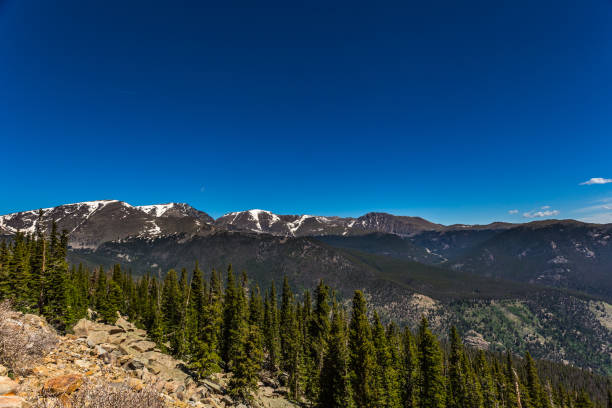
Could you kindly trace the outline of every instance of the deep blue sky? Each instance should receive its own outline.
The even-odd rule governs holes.
[[[578,185],[593,177],[612,178],[612,0],[412,1],[349,2],[319,1],[260,1],[0,0],[0,155],[2,167],[0,214],[79,201],[114,198],[136,205],[175,201],[186,202],[215,216],[242,209],[261,208],[283,213],[358,215],[373,210],[420,216],[442,223],[483,223],[495,220],[526,221],[525,214],[612,222],[612,184]]]

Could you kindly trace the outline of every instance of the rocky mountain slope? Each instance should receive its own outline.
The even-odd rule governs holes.
[[[106,406],[157,407],[194,407],[207,408],[236,407],[235,403],[226,393],[225,389],[228,379],[225,374],[217,374],[206,380],[197,380],[190,376],[185,364],[158,350],[153,342],[148,341],[145,331],[138,329],[121,317],[114,325],[107,325],[83,319],[74,327],[74,333],[63,336],[57,335],[42,318],[34,315],[24,315],[4,309],[2,313],[3,320],[0,324],[0,336],[12,335],[30,343],[30,348],[42,351],[28,360],[9,359],[9,367],[0,365],[0,407],[11,408],[88,406],[98,398],[103,399]],[[269,378],[264,385],[260,382],[253,407],[291,408],[296,406],[282,396],[287,391]],[[14,378],[5,377],[9,371]]]
[[[186,204],[177,203],[143,206],[133,206],[125,202],[114,200],[102,200],[64,205],[40,210],[43,215],[39,221],[39,210],[34,210],[0,216],[0,235],[11,235],[18,231],[32,234],[40,223],[43,230],[48,229],[52,220],[56,221],[60,230],[66,229],[69,233],[71,247],[80,249],[85,248],[96,249],[102,242],[119,241],[128,237],[152,238],[181,232],[192,233],[205,233],[211,229],[211,225],[214,221],[210,216]]]
[[[314,287],[320,278],[336,289],[342,298],[349,298],[354,289],[362,289],[383,317],[414,326],[422,314],[427,314],[441,334],[451,323],[467,329],[478,326],[475,336],[494,349],[502,345],[518,352],[529,350],[535,356],[563,361],[604,372],[612,372],[611,336],[612,266],[612,225],[586,224],[574,221],[548,221],[517,225],[498,223],[482,226],[442,226],[417,218],[374,213],[354,219],[310,216],[282,216],[256,210],[226,215],[216,220],[188,205],[174,204],[137,207],[116,200],[68,205],[44,210],[43,224],[55,219],[61,227],[71,230],[69,261],[91,266],[121,264],[132,269],[135,275],[146,273],[163,274],[170,268],[192,268],[196,259],[203,267],[224,270],[230,262],[237,271],[246,270],[254,281],[266,288],[273,279],[278,285],[286,275],[296,291]],[[10,236],[18,229],[32,231],[36,228],[37,211],[1,216],[0,229]],[[559,288],[546,289],[542,285]]]
[[[306,236],[345,235],[357,235],[375,232],[379,232],[403,235],[409,235],[419,231],[432,230],[437,230],[445,228],[441,225],[432,223],[419,217],[397,216],[385,213],[369,213],[357,218],[330,217],[311,215],[279,215],[263,210],[251,210],[226,214],[216,220],[216,225],[224,229],[274,234],[272,235],[299,237]]]

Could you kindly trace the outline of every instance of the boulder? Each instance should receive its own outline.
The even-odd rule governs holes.
[[[17,383],[8,377],[3,376],[1,377],[0,378],[0,395],[10,394],[14,394],[18,392],[19,386]]]
[[[127,337],[126,333],[122,332],[118,333],[116,333],[109,336],[108,337],[107,342],[116,345],[123,343],[127,338]]]
[[[135,391],[139,392],[140,391],[144,388],[144,384],[143,381],[137,378],[129,378],[127,381],[127,385],[132,389]]]
[[[63,394],[70,394],[76,390],[82,385],[83,381],[83,376],[76,374],[68,374],[49,379],[44,383],[42,390],[43,395],[52,396],[57,396]]]
[[[213,408],[219,408],[220,406],[219,402],[212,398],[213,397],[208,397],[206,398],[205,398],[201,401],[205,406],[209,406]]]
[[[213,392],[217,393],[218,394],[223,394],[225,393],[225,389],[223,387],[208,380],[204,379],[202,382],[205,387],[206,387]]]
[[[0,366],[0,376],[4,376],[8,373],[8,369],[5,366],[1,365]]]
[[[73,328],[74,334],[79,337],[87,337],[94,323],[86,319],[80,319],[77,323]]]
[[[94,331],[96,332],[91,332],[87,337],[87,344],[88,346],[93,348],[95,346],[99,344],[106,343],[109,336],[108,337],[108,332],[100,331]]]
[[[121,317],[115,322],[115,326],[119,327],[120,328],[124,331],[132,331],[136,328],[131,323],[122,317]]]
[[[90,366],[91,365],[89,361],[80,359],[78,359],[74,361],[74,364],[78,367],[82,369],[88,369]]]
[[[132,360],[130,361],[123,367],[129,370],[140,370],[144,368],[145,367],[144,363],[138,360]]]
[[[130,347],[134,348],[137,352],[143,353],[154,350],[156,346],[156,343],[150,341],[146,341],[142,340],[130,344]]]
[[[25,408],[29,407],[29,405],[23,398],[16,396],[0,396],[0,408]]]

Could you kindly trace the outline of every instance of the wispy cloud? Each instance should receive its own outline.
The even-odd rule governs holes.
[[[580,183],[580,185],[588,185],[603,184],[612,183],[612,179],[602,178],[592,178],[584,182]]]
[[[519,210],[517,209],[511,209],[513,210],[509,210],[508,213],[508,214],[515,215],[513,214],[518,214],[519,212]]]
[[[541,209],[543,210],[547,210],[551,208],[549,205],[544,205],[546,206],[542,206]]]
[[[591,215],[587,217],[581,218],[581,222],[582,221],[590,223],[596,223],[605,224],[612,223],[612,212],[607,212],[609,213],[602,213]]]
[[[547,209],[543,210],[535,211],[531,211],[523,213],[523,217],[528,218],[540,218],[554,216],[558,215],[560,212],[557,210],[552,210]]]
[[[612,204],[600,204],[596,205],[580,208],[574,211],[579,212],[588,212],[604,210],[612,210]]]

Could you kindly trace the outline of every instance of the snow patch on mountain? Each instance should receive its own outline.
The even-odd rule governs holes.
[[[175,207],[177,205],[174,203],[166,203],[168,204],[147,205],[134,207],[148,214],[156,217],[160,217],[164,215],[167,211]]]

